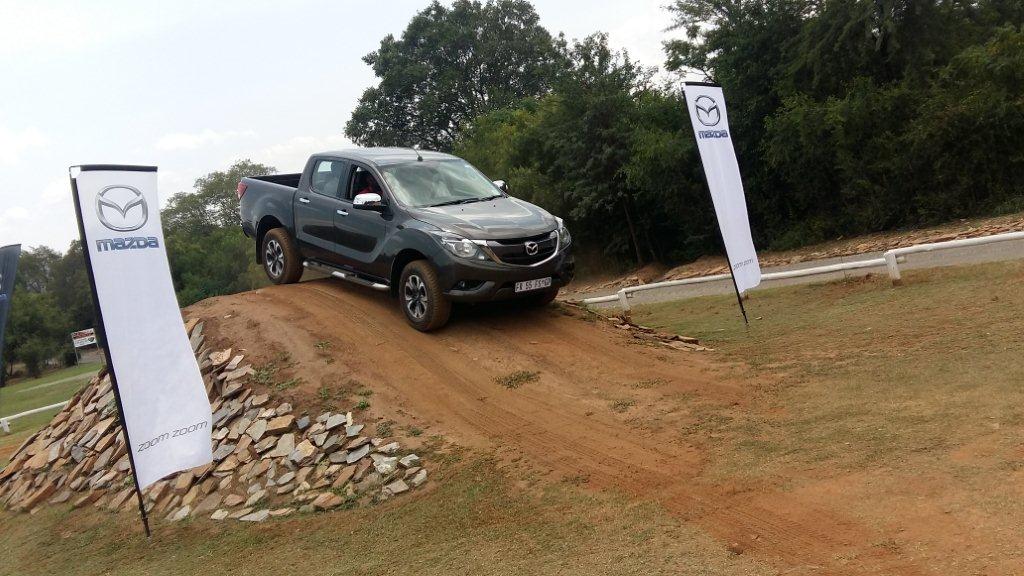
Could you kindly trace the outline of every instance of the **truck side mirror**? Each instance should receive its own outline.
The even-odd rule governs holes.
[[[368,210],[382,212],[385,207],[381,196],[376,193],[361,193],[356,195],[353,201],[353,208],[360,210]]]
[[[503,192],[507,194],[509,190],[509,187],[506,181],[502,180],[493,180],[493,184]]]

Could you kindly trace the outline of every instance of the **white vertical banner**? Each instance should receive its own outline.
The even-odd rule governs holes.
[[[80,221],[83,246],[86,250],[113,375],[118,388],[122,413],[128,436],[139,490],[169,474],[211,462],[211,410],[205,387],[184,327],[169,268],[159,210],[156,167],[82,166],[72,180]]]
[[[761,280],[761,271],[752,239],[743,186],[733,145],[729,131],[728,115],[722,89],[718,86],[696,83],[685,83],[685,97],[703,165],[732,272],[738,292],[743,292],[759,285]]]

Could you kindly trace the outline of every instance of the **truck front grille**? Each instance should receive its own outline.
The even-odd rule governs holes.
[[[544,234],[523,238],[487,241],[487,245],[499,260],[505,263],[517,265],[532,265],[547,259],[556,251],[558,244],[557,231],[552,231]],[[536,248],[535,252],[529,248]]]

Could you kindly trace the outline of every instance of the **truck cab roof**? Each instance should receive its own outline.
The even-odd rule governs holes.
[[[325,152],[316,154],[317,157],[331,157],[361,161],[379,166],[405,163],[417,160],[417,153],[425,160],[458,160],[458,158],[449,154],[439,152],[423,150],[418,151],[411,148],[389,147],[372,147],[368,148],[354,148]]]

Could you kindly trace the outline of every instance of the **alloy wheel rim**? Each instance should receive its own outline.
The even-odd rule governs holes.
[[[406,310],[415,320],[420,320],[425,317],[429,303],[425,284],[418,275],[413,274],[408,277],[404,286],[404,295]]]
[[[283,249],[277,240],[270,239],[267,244],[265,255],[266,263],[269,273],[275,278],[280,276],[284,267],[284,258]]]

